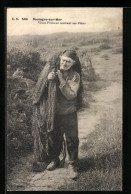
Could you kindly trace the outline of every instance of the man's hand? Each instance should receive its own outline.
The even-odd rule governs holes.
[[[53,72],[50,72],[48,75],[48,80],[53,80],[56,76],[57,75]]]
[[[63,73],[59,70],[58,70],[57,74],[60,81],[63,81]]]

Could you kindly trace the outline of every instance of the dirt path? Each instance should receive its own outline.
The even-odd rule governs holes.
[[[82,158],[83,156],[81,149],[82,144],[86,141],[86,137],[95,129],[95,125],[99,123],[100,118],[110,111],[112,111],[114,115],[115,114],[117,109],[121,112],[121,105],[120,107],[121,101],[122,91],[121,84],[112,81],[110,86],[98,92],[94,92],[93,95],[94,101],[91,103],[90,108],[86,109],[78,114],[79,124],[79,137],[80,141],[79,158]],[[30,172],[30,174],[28,177],[28,181],[26,181],[24,189],[23,188],[20,190],[31,191],[45,191],[58,190],[58,187],[62,186],[69,183],[70,183],[75,181],[68,179],[68,169],[66,164],[64,168],[59,168],[53,171],[49,171],[45,170],[44,172],[38,173]],[[23,184],[25,184],[21,182],[19,186]],[[18,182],[17,185],[18,187]]]

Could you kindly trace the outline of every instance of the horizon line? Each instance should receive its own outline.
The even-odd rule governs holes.
[[[69,32],[65,31],[61,32],[57,32],[46,34],[22,34],[16,35],[18,34],[12,35],[6,35],[9,36],[28,36],[26,35],[30,36],[34,35],[32,36],[40,36],[51,35],[59,33],[96,33],[109,32],[118,31],[122,31],[122,29],[115,29],[117,30],[112,30],[106,31],[108,30],[104,31],[94,31],[84,32],[86,31],[80,32]]]

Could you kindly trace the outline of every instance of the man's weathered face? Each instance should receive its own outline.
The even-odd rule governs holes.
[[[67,71],[68,70],[74,65],[75,61],[70,58],[71,57],[61,56],[60,59],[60,70]]]

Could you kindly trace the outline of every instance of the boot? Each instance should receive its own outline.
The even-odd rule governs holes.
[[[70,164],[68,166],[68,177],[71,179],[77,179],[78,178],[78,174],[75,170],[74,165]]]
[[[46,169],[50,171],[55,169],[60,165],[60,161],[59,157],[57,158],[56,158],[48,165]]]

